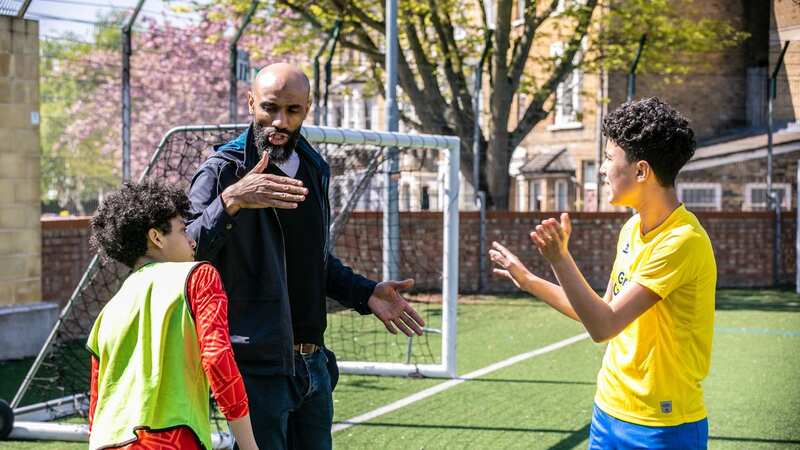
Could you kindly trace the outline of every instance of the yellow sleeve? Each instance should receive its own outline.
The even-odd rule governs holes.
[[[685,235],[673,235],[667,237],[656,245],[648,259],[639,266],[633,275],[632,280],[656,293],[662,299],[666,298],[677,288],[693,279],[702,253],[696,245],[701,240]]]

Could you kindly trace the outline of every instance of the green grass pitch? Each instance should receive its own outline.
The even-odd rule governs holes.
[[[336,449],[422,449],[469,448],[569,449],[586,447],[596,375],[605,347],[587,339],[464,383],[393,412],[333,434]],[[711,373],[704,383],[710,426],[710,449],[788,449],[800,447],[800,296],[787,291],[721,290],[718,295]],[[471,302],[458,306],[458,373],[467,373],[512,356],[550,344],[583,332],[580,326],[539,303],[519,297],[470,297]],[[335,391],[335,422],[343,421],[443,382],[442,380],[389,378],[344,375]],[[10,399],[30,360],[23,363],[0,363],[0,397]],[[0,442],[0,449],[85,450],[86,443]]]

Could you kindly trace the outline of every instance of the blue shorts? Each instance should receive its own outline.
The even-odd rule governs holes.
[[[637,449],[706,450],[708,438],[708,423],[707,418],[694,422],[673,426],[656,427],[639,425],[617,419],[604,412],[595,405],[590,429],[589,450],[617,450]]]

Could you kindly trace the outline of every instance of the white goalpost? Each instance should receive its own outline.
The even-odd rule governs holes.
[[[416,374],[426,377],[439,377],[452,378],[456,376],[456,308],[458,289],[459,161],[460,142],[458,138],[448,136],[404,134],[400,133],[331,128],[327,127],[303,127],[303,134],[310,142],[318,144],[343,144],[376,146],[383,148],[395,147],[413,149],[435,149],[443,152],[445,172],[444,177],[445,190],[444,195],[443,221],[442,282],[441,288],[442,298],[442,326],[441,363],[416,365],[405,363],[350,361],[342,361],[338,363],[340,370],[344,373],[372,375],[405,376]],[[398,211],[387,211],[385,215],[398,213]]]

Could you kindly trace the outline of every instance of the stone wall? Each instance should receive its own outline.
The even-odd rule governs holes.
[[[38,22],[3,16],[0,20],[0,196],[0,281],[0,305],[31,303],[40,300],[41,270],[41,255],[39,222],[40,212],[40,175],[39,168],[40,152],[38,118],[39,91],[38,76]]]

